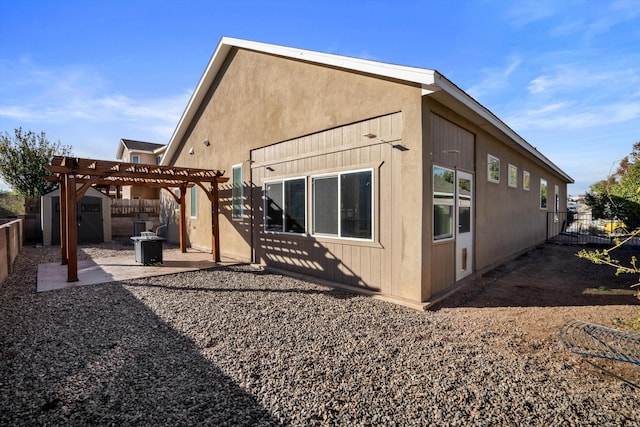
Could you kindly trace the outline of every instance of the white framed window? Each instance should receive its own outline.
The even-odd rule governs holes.
[[[528,191],[530,191],[530,172],[523,170],[523,190]]]
[[[243,169],[242,164],[232,166],[232,220],[241,220],[243,216]]]
[[[312,177],[312,235],[321,236],[372,241],[374,237],[373,227],[374,221],[373,169],[349,171]]]
[[[160,165],[161,164],[162,156],[156,156],[156,165]]]
[[[197,217],[197,186],[195,185],[190,188],[190,215],[193,219]]]
[[[487,178],[489,182],[498,183],[500,182],[500,159],[488,153],[487,158]]]
[[[508,164],[508,186],[513,188],[517,188],[518,186],[518,170],[517,166],[510,164]]]
[[[131,163],[136,163],[136,164],[140,163],[140,159],[139,155],[132,155],[131,158]]]
[[[433,190],[433,240],[437,241],[454,238],[454,228],[455,182],[455,171],[443,167],[433,166],[433,178],[432,182]]]
[[[264,221],[265,232],[302,234],[306,233],[306,177],[301,177],[275,181],[265,182],[264,187],[264,212],[265,216]]]
[[[546,209],[547,207],[547,181],[541,177],[540,182],[540,209]]]

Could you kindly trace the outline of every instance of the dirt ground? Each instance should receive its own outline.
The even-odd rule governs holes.
[[[534,355],[541,352],[557,351],[559,357],[571,357],[586,372],[596,375],[606,375],[581,357],[572,355],[562,348],[558,340],[558,333],[564,323],[573,318],[619,329],[632,330],[630,324],[640,316],[640,302],[631,286],[639,281],[638,275],[630,274],[616,275],[613,267],[594,264],[575,255],[584,247],[579,246],[547,244],[531,251],[481,277],[438,305],[435,310],[449,311],[478,323],[489,322],[494,325],[521,330],[522,338],[503,344],[512,347],[519,347],[524,355]],[[640,366],[591,357],[592,362],[640,386]],[[629,261],[633,255],[640,255],[640,248],[618,250],[617,259]]]

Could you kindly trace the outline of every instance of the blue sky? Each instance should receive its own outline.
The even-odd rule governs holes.
[[[117,0],[0,0],[0,131],[12,133],[15,127],[46,132],[48,139],[72,146],[76,156],[114,160],[120,138],[167,143],[220,38],[226,36],[405,65],[436,69],[484,105],[577,181],[569,187],[569,194],[578,194],[609,174],[615,162],[630,153],[633,144],[640,140],[640,0],[539,0],[527,1],[485,0],[293,1]]]

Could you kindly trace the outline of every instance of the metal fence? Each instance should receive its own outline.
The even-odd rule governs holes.
[[[569,212],[549,212],[547,218],[547,242],[554,243],[610,246],[614,245],[617,239],[623,239],[628,236],[631,230],[627,230],[624,224],[614,219],[593,219],[591,213]],[[635,237],[628,242],[628,245],[640,246],[640,237]]]

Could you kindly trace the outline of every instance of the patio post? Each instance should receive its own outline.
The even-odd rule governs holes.
[[[211,191],[212,223],[212,257],[215,262],[220,262],[221,260],[220,252],[219,231],[219,200],[218,181],[217,179],[211,183]]]
[[[67,265],[68,263],[67,252],[66,235],[67,237],[66,219],[67,212],[66,207],[66,183],[64,177],[59,183],[60,192],[59,196],[60,232],[61,261],[61,265]]]
[[[67,257],[67,282],[71,282],[78,281],[77,262],[77,210],[76,193],[75,176],[72,174],[64,174],[66,193],[65,201],[66,207],[66,227],[67,231],[66,235]]]
[[[187,253],[186,242],[187,235],[186,230],[186,220],[185,216],[186,206],[186,186],[182,185],[180,188],[180,217],[179,221],[180,227],[180,248],[182,253]]]

